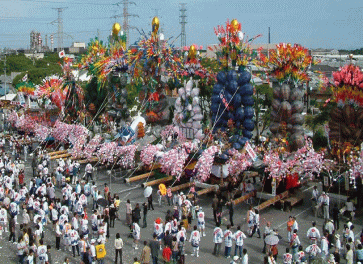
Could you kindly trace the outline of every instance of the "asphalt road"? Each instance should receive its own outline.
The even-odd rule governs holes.
[[[138,250],[133,250],[132,245],[132,239],[127,237],[129,233],[128,227],[124,224],[126,213],[125,204],[128,198],[134,206],[137,203],[141,204],[146,201],[143,195],[143,190],[139,185],[144,181],[140,181],[132,184],[124,184],[120,175],[114,175],[110,176],[106,171],[97,171],[95,174],[97,186],[102,190],[104,183],[111,183],[110,188],[111,193],[118,193],[121,200],[120,211],[121,221],[116,219],[115,228],[110,228],[110,237],[106,243],[106,248],[107,254],[105,263],[114,263],[114,241],[116,233],[120,233],[125,244],[123,252],[123,263],[133,263],[133,257],[140,257],[142,246],[140,245]],[[323,219],[314,217],[311,206],[310,199],[312,190],[310,187],[313,183],[308,183],[310,184],[302,189],[305,198],[303,204],[293,208],[292,212],[287,212],[276,209],[272,207],[265,209],[260,212],[260,216],[261,234],[267,221],[271,222],[273,228],[277,228],[280,234],[283,238],[278,247],[279,251],[278,259],[277,263],[282,263],[282,257],[288,244],[286,241],[287,236],[286,225],[289,215],[296,216],[299,226],[299,231],[300,239],[304,249],[308,246],[308,240],[306,236],[306,232],[311,225],[311,221],[316,221],[320,230],[322,229]],[[193,249],[188,241],[186,251],[186,263],[230,263],[231,259],[226,259],[223,257],[216,258],[212,253],[214,247],[212,234],[214,227],[214,223],[211,205],[211,197],[206,195],[200,197],[200,205],[202,206],[206,216],[206,237],[202,237],[200,245],[200,254],[199,258],[189,256]],[[153,191],[155,210],[148,213],[148,227],[141,230],[141,241],[151,239],[153,232],[153,221],[158,217],[165,218],[167,210],[172,209],[165,201],[160,207],[157,203],[156,192]],[[72,263],[79,263],[79,257],[73,258],[70,253],[64,250],[58,251],[55,250],[55,237],[51,225],[46,226],[45,243],[52,246],[51,252],[53,263],[63,263],[65,256],[70,257]],[[248,237],[245,241],[245,248],[247,249],[250,263],[263,263],[264,254],[262,253],[263,243],[263,238],[258,239],[256,235],[252,238]],[[16,263],[16,245],[7,242],[8,233],[4,233],[3,237],[0,241],[0,263]],[[246,233],[247,226],[245,221],[248,205],[245,202],[234,207],[234,218],[235,226],[241,225],[243,231]],[[353,222],[356,227],[355,231],[357,235],[362,229],[362,218],[357,218]],[[30,160],[25,164],[26,180],[28,181],[31,176]],[[262,201],[260,199],[254,199],[254,206]],[[221,228],[225,231],[227,223],[226,221]],[[341,234],[343,222],[339,231]],[[192,225],[197,224],[194,219]],[[227,211],[225,217],[229,218]],[[22,222],[20,216],[18,222]],[[234,252],[234,245],[231,251]],[[224,243],[221,248],[224,249]],[[61,193],[57,191],[58,195]]]

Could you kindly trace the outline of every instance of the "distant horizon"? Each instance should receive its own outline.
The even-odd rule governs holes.
[[[298,43],[310,49],[326,49],[349,50],[360,49],[363,45],[363,30],[361,26],[363,5],[351,0],[343,1],[332,1],[326,0],[318,1],[308,0],[301,2],[282,0],[269,1],[265,0],[246,0],[242,2],[237,0],[222,1],[218,0],[183,0],[187,7],[186,41],[187,47],[194,43],[205,47],[219,42],[214,33],[214,27],[224,25],[226,21],[235,18],[242,24],[242,30],[247,36],[251,37],[262,34],[253,44],[267,44],[268,28],[271,27],[271,43]],[[45,46],[45,35],[48,34],[48,46],[50,47],[50,34],[54,35],[54,43],[53,47],[57,48],[57,24],[58,14],[55,8],[66,7],[63,11],[63,18],[64,46],[69,47],[72,42],[82,42],[87,43],[98,35],[105,42],[114,22],[119,22],[122,26],[122,4],[116,5],[118,1],[106,0],[101,2],[94,0],[0,0],[0,18],[2,25],[0,29],[0,48],[27,49],[30,45],[30,34],[32,30],[40,32]],[[179,1],[171,0],[158,0],[154,1],[134,0],[137,5],[129,5],[129,13],[140,17],[129,17],[130,25],[134,26],[148,34],[151,29],[151,20],[157,14],[160,20],[160,30],[164,32],[165,38],[175,40],[174,46],[180,46],[180,38],[174,39],[181,33],[181,26],[179,22]],[[135,30],[130,30],[130,44],[134,43],[141,35]]]

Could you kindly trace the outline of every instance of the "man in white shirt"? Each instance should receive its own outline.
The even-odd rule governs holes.
[[[45,264],[47,251],[47,247],[43,244],[43,240],[41,238],[40,243],[40,244],[37,249],[37,254],[39,259],[39,263],[41,264]]]
[[[215,244],[213,254],[214,255],[218,257],[220,253],[221,246],[223,241],[223,232],[221,228],[220,229],[220,224],[221,223],[217,222],[217,225],[214,230],[213,235],[213,241]]]
[[[313,243],[313,244],[307,247],[305,251],[309,254],[309,263],[311,263],[316,257],[316,255],[321,253],[321,249],[316,245],[318,244]]]
[[[234,257],[235,256],[237,256],[242,259],[243,246],[244,240],[245,238],[246,240],[246,235],[241,231],[241,227],[239,226],[238,226],[236,231],[233,237],[236,242],[235,249]],[[238,255],[237,254],[238,252]]]
[[[246,248],[244,249],[243,250],[242,264],[248,264],[248,258],[247,249]]]
[[[232,243],[233,237],[233,233],[228,229],[230,229],[230,225],[227,225],[227,229],[224,233],[225,250],[225,256],[226,258],[230,258],[230,254],[233,242]]]
[[[312,226],[307,232],[307,236],[310,240],[312,244],[318,243],[317,242],[317,240],[320,239],[320,234],[319,230],[315,227],[316,225],[315,221],[314,223],[313,221]]]
[[[92,264],[95,264],[96,262],[96,252],[95,245],[96,241],[95,239],[91,239],[90,243],[91,245],[90,247],[92,260]]]
[[[193,253],[190,255],[193,256],[199,257],[199,245],[201,237],[200,232],[198,230],[197,226],[194,226],[194,230],[192,232],[189,241],[189,243],[190,241],[193,248]]]
[[[136,251],[138,248],[138,242],[140,239],[140,229],[139,225],[135,222],[133,224],[133,236],[134,240],[133,247]]]
[[[93,168],[91,164],[89,163],[88,163],[85,168],[86,178],[87,181],[89,181],[89,177],[93,182],[92,171],[93,173]]]
[[[205,215],[203,211],[202,210],[202,206],[201,208],[200,206],[199,211],[197,215],[198,219],[198,228],[200,232],[201,236],[206,236],[205,231]]]
[[[319,201],[320,207],[321,205],[323,209],[324,219],[329,219],[329,198],[324,191],[323,193],[322,191],[322,195],[319,197]]]

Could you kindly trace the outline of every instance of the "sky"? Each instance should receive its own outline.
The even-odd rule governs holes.
[[[176,46],[180,46],[180,38],[174,40],[181,33],[181,26],[179,22],[179,3],[186,3],[187,11],[187,20],[186,31],[187,45],[197,44],[205,47],[210,44],[218,43],[213,28],[219,25],[224,25],[227,19],[237,19],[242,25],[242,31],[250,37],[262,34],[254,43],[268,43],[268,27],[271,27],[271,43],[298,43],[310,49],[319,48],[354,49],[363,47],[363,2],[350,0],[306,0],[302,1],[290,0],[166,0],[132,0],[136,3],[129,6],[129,13],[138,15],[138,17],[130,17],[130,24],[147,32],[151,31],[151,20],[157,13],[166,39],[171,39]],[[58,17],[57,10],[52,8],[66,8],[63,12],[64,46],[70,46],[72,42],[87,42],[97,36],[97,29],[102,40],[106,41],[114,22],[119,22],[122,26],[122,5],[115,5],[122,0],[0,0],[0,48],[28,48],[30,44],[30,32],[34,30],[40,32],[44,43],[45,35],[49,38],[52,33],[55,39],[54,47],[57,47],[57,24],[52,22],[56,21]],[[135,30],[130,30],[130,43],[135,42],[141,35]]]

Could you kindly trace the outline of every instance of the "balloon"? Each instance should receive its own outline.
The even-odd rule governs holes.
[[[152,32],[154,36],[156,36],[159,28],[159,18],[155,16],[152,21]]]
[[[304,105],[301,101],[295,101],[291,104],[292,112],[295,113],[301,113],[303,111]]]
[[[273,97],[276,98],[280,98],[280,94],[281,88],[280,86],[276,86],[278,87],[274,87],[273,90]]]
[[[249,84],[244,84],[246,85],[242,86],[243,92],[244,90],[244,95],[253,95],[253,89],[254,91],[252,84],[248,83]]]
[[[239,22],[235,19],[234,18],[231,22],[231,27],[233,30],[233,32],[237,32],[239,27]]]
[[[113,24],[112,30],[112,34],[115,36],[116,36],[118,35],[120,30],[121,30],[121,26],[120,24],[116,22],[116,23]]]
[[[252,131],[254,128],[254,122],[250,119],[245,119],[243,122],[243,127],[248,130]]]
[[[285,101],[284,100],[281,104],[281,110],[280,114],[281,113],[283,118],[286,119],[290,118],[291,116],[291,106],[289,102]]]
[[[253,133],[251,131],[244,129],[243,132],[244,137],[249,138],[247,139],[251,139],[253,137]]]
[[[233,98],[232,103],[235,108],[236,109],[241,106],[241,100],[242,98],[240,94],[238,93],[236,93]]]
[[[237,120],[235,123],[235,127],[238,128],[240,128],[241,124],[241,121]]]
[[[238,83],[234,80],[233,80],[229,82],[228,86],[228,90],[233,94],[234,94],[238,87]]]
[[[296,113],[297,114],[293,114],[291,117],[291,120],[290,120],[292,124],[297,125],[303,125],[305,120],[304,116],[302,114]]]
[[[272,102],[272,106],[273,110],[276,110],[274,111],[279,112],[281,107],[281,104],[279,99],[274,99]]]
[[[271,122],[270,127],[270,131],[275,134],[276,133],[278,132],[280,125],[279,123],[275,122]]]
[[[234,116],[232,112],[228,112],[228,115],[227,120],[234,120]]]
[[[249,119],[253,118],[254,114],[254,110],[253,107],[249,106],[245,107],[244,110],[245,118]]]
[[[233,96],[229,93],[227,92],[226,91],[224,96],[227,102],[227,103],[231,103],[232,97]]]
[[[164,184],[160,184],[159,186],[159,190],[162,196],[163,194],[163,196],[166,195],[167,192],[166,187]]]
[[[244,137],[240,137],[238,141],[238,143],[242,145],[243,147],[245,145],[248,140],[248,138]]]
[[[293,102],[291,101],[301,100],[304,95],[303,91],[302,90],[298,88],[294,88],[294,90],[293,88],[290,94],[290,101]]]
[[[197,52],[196,49],[197,48],[193,45],[191,45],[189,49],[188,56],[189,59],[194,59]]]
[[[219,83],[218,83],[214,85],[213,90],[213,94],[217,95],[221,94],[220,93],[223,89],[223,85]]]
[[[211,112],[213,113],[217,113],[218,109],[219,109],[219,105],[217,104],[213,104],[211,107]]]
[[[299,125],[295,125],[294,127],[293,125],[292,131],[293,133],[300,134],[304,134],[304,130],[303,126]]]
[[[251,74],[250,73],[246,71],[242,71],[240,74],[239,78],[238,79],[238,84],[241,86],[246,84],[250,82],[251,78]]]
[[[286,101],[284,100],[288,101],[290,97],[290,86],[287,84],[283,84],[280,89],[280,93],[282,101]]]
[[[226,74],[224,71],[220,71],[219,73],[218,71],[217,78],[218,83],[223,84],[225,83],[227,79]]]
[[[237,75],[236,71],[232,70],[231,70],[227,73],[227,77],[228,81],[236,81],[237,79]]]
[[[246,96],[248,95],[242,97],[242,104],[246,106],[253,106],[254,102],[254,100],[252,96]]]
[[[234,143],[233,143],[232,147],[237,150],[240,150],[242,147],[240,143],[236,142]]]
[[[236,119],[238,120],[242,120],[240,121],[244,120],[244,118],[245,116],[243,107],[241,107],[237,109],[236,114]]]

